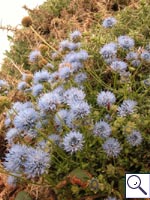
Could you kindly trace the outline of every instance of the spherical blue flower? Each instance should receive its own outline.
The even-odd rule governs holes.
[[[103,91],[99,93],[97,97],[97,101],[98,105],[103,106],[109,106],[116,102],[116,98],[114,94],[112,92],[108,91]]]
[[[68,114],[68,110],[63,109],[59,110],[55,115],[55,118],[54,119],[57,126],[61,127],[63,124],[64,123],[65,123],[69,113]]]
[[[145,52],[144,50],[141,54],[141,59],[146,62],[150,62],[150,52],[149,52],[145,50]]]
[[[93,132],[95,135],[100,137],[104,139],[105,138],[109,137],[111,133],[111,128],[109,124],[107,122],[103,121],[100,120],[100,121],[95,124]]]
[[[75,32],[70,33],[70,39],[73,40],[73,41],[81,38],[81,32],[77,30],[73,31]]]
[[[112,69],[117,72],[125,71],[127,68],[127,64],[125,62],[121,61],[115,61],[113,62],[112,62],[110,66],[111,68]]]
[[[35,128],[35,126],[37,122],[39,119],[39,113],[32,108],[26,108],[26,109],[21,111],[15,116],[14,120],[14,124],[15,128],[19,130],[20,131],[28,131],[30,129]]]
[[[122,148],[121,147],[117,139],[113,138],[108,138],[104,143],[102,146],[104,151],[105,151],[108,157],[117,157],[119,154]]]
[[[71,104],[77,103],[83,101],[85,97],[85,93],[81,90],[80,90],[77,88],[73,87],[65,91],[63,97],[64,95],[64,102],[68,104],[69,105],[73,105]]]
[[[72,51],[65,56],[64,58],[64,62],[68,63],[67,62],[69,63],[76,62],[81,62],[87,60],[88,56],[89,57],[87,52],[85,50],[81,50],[77,52],[73,51]]]
[[[30,102],[28,101],[24,103],[20,102],[16,102],[12,105],[12,109],[9,110],[7,114],[8,119],[9,117],[10,116],[17,115],[15,114],[21,111],[26,109],[27,108],[32,108],[33,106],[34,105]]]
[[[24,81],[20,82],[19,81],[17,88],[19,90],[25,90],[27,87],[27,83]]]
[[[75,43],[71,42],[68,40],[64,40],[60,43],[59,48],[60,46],[60,51],[63,50],[71,50],[69,51],[78,50],[76,49],[80,48],[80,43]]]
[[[8,153],[6,153],[5,158],[5,162],[4,160],[3,164],[6,170],[13,173],[17,173],[21,172],[21,171],[23,167],[23,165],[27,155],[27,147],[24,145],[16,144],[12,146]]]
[[[53,91],[53,93],[56,93],[59,97],[60,101],[63,102],[64,98],[63,96],[64,92],[64,88],[62,84],[61,86],[56,87]]]
[[[13,143],[13,140],[19,135],[19,131],[15,128],[12,128],[7,131],[5,139],[7,140],[9,144]]]
[[[139,60],[132,60],[131,65],[134,67],[138,67],[141,63],[141,61]]]
[[[72,72],[76,72],[83,68],[83,64],[79,61],[74,62],[70,63],[71,65]]]
[[[133,39],[128,36],[121,36],[117,38],[119,39],[118,40],[119,46],[123,48],[124,49],[130,49],[134,47],[134,43],[135,43]]]
[[[50,73],[46,70],[40,70],[42,71],[35,72],[33,78],[33,83],[36,84],[43,82],[47,82],[48,81],[50,77]]]
[[[41,52],[38,50],[34,50],[30,52],[29,57],[29,61],[32,62],[36,62],[37,61],[40,56],[41,58]]]
[[[79,73],[75,76],[74,81],[78,84],[82,84],[87,78],[87,77],[86,73],[81,73],[83,72]]]
[[[83,135],[81,133],[74,131],[69,132],[67,135],[66,134],[63,140],[63,144],[64,148],[65,151],[71,153],[71,154],[82,149],[83,147],[84,140],[83,139]]]
[[[103,21],[102,26],[106,28],[109,28],[116,24],[117,20],[113,17],[109,17],[107,18]]]
[[[81,48],[81,50],[77,52],[77,56],[79,61],[83,61],[87,60],[89,56],[86,50],[82,50]]]
[[[129,52],[126,57],[127,60],[136,60],[138,58],[138,54],[135,52]]]
[[[135,130],[133,130],[132,133],[127,136],[127,140],[129,144],[133,146],[137,146],[141,144],[142,140],[142,137],[140,132]]]
[[[24,163],[24,169],[25,167],[24,171],[28,178],[32,178],[37,177],[45,173],[47,173],[47,171],[50,166],[50,160],[51,158],[49,153],[42,151],[44,150],[31,148],[28,151],[28,153],[26,157],[26,159]]]
[[[49,92],[51,93],[46,93],[42,96],[40,97],[38,101],[38,105],[41,110],[45,112],[52,110],[52,111],[56,109],[57,105],[61,103],[59,96],[56,92]]]
[[[117,45],[114,43],[110,43],[105,45],[100,49],[100,52],[99,52],[104,59],[106,60],[111,59],[111,60],[115,58],[116,58],[117,49]]]
[[[125,100],[124,100],[122,104],[120,104],[122,105],[118,107],[118,115],[122,117],[123,117],[130,114],[134,113],[135,109],[135,107],[137,104],[137,102],[129,99]]]
[[[82,102],[75,103],[71,105],[71,110],[70,111],[72,114],[74,118],[74,119],[78,119],[83,118],[89,114],[90,112],[90,107],[87,102],[82,101]]]
[[[72,72],[70,68],[66,66],[67,67],[63,67],[59,69],[59,76],[61,79],[65,79],[69,78]]]
[[[32,88],[32,95],[36,97],[37,96],[42,93],[43,89],[43,85],[41,84],[36,84],[38,85],[34,85]]]
[[[69,53],[65,55],[64,60],[65,64],[66,63],[79,62],[78,55],[78,53],[74,51],[73,51],[69,52]]]

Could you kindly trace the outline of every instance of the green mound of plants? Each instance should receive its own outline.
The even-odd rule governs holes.
[[[4,121],[6,132],[5,139],[7,142],[7,151],[3,160],[3,165],[5,172],[9,174],[8,183],[14,187],[24,182],[28,184],[35,184],[43,186],[48,186],[52,189],[58,200],[85,199],[103,199],[108,200],[125,199],[125,194],[124,189],[126,173],[149,173],[149,163],[147,162],[149,158],[150,132],[149,128],[150,118],[150,102],[149,98],[150,94],[150,47],[148,34],[149,30],[148,22],[149,18],[148,10],[149,8],[147,1],[140,1],[137,8],[126,7],[112,16],[109,14],[107,17],[97,16],[87,31],[80,31],[76,29],[63,35],[63,39],[49,44],[50,36],[46,37],[40,34],[34,25],[34,21],[29,17],[23,18],[22,23],[25,27],[22,32],[26,33],[32,30],[32,37],[24,41],[25,45],[25,51],[22,55],[23,48],[23,44],[20,52],[16,51],[18,47],[18,43],[14,43],[13,56],[8,55],[8,60],[19,74],[20,78],[18,81],[14,90],[19,92],[20,98],[12,102],[10,108],[10,102],[2,103],[2,109],[7,106],[5,121]],[[0,88],[4,99],[7,94],[11,89],[7,90],[9,84],[1,79]],[[38,46],[31,43],[36,39],[38,42]],[[17,61],[20,56],[23,60]],[[60,12],[59,6],[56,11]]]

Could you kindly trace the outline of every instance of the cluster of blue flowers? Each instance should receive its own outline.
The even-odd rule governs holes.
[[[15,102],[6,115],[5,125],[7,129],[6,138],[10,148],[5,157],[4,165],[5,169],[19,176],[22,174],[28,178],[35,178],[47,173],[50,168],[53,161],[51,158],[53,153],[50,149],[57,147],[61,149],[65,154],[70,156],[75,155],[80,151],[84,151],[84,147],[91,148],[87,139],[101,141],[98,146],[106,156],[108,158],[117,158],[123,150],[123,141],[119,141],[112,127],[116,118],[126,118],[137,112],[138,101],[128,97],[124,99],[118,95],[114,87],[109,90],[102,87],[95,95],[87,93],[86,83],[88,82],[89,75],[84,67],[84,63],[88,60],[89,56],[87,51],[83,49],[80,40],[83,35],[77,30],[70,34],[70,38],[61,42],[59,46],[59,51],[62,55],[61,63],[56,62],[56,67],[54,63],[47,63],[43,69],[34,72],[31,84],[27,83],[24,75],[21,82],[18,84],[17,89],[29,95],[32,100],[25,102]],[[150,54],[147,49],[140,54],[134,50],[135,43],[133,39],[126,35],[118,37],[116,44],[112,42],[104,45],[99,52],[102,58],[112,72],[120,75],[120,77],[130,76],[128,69],[129,64],[138,67],[141,62],[149,63],[150,59]],[[131,147],[135,147],[141,144],[143,140],[142,135],[139,130],[134,129],[126,137],[126,141]],[[30,63],[36,64],[37,59],[41,56],[40,50],[32,50],[29,56]],[[103,21],[103,27],[110,28],[118,22],[115,18],[109,18]],[[120,60],[117,53],[120,48],[125,52],[125,60]],[[102,111],[103,115],[93,119],[95,108]],[[34,141],[32,145],[23,143],[26,138],[30,139]],[[94,105],[88,100],[90,95],[95,101]],[[53,131],[51,132],[46,128],[53,125]],[[13,182],[12,177],[9,177],[9,183]],[[108,112],[112,109],[116,109],[114,113]],[[53,54],[51,59],[55,61],[55,55]],[[114,197],[108,197],[108,199],[117,199]],[[5,85],[2,81],[1,85]],[[90,129],[88,131],[88,125]]]
[[[116,42],[111,42],[107,44],[100,48],[100,53],[102,57],[105,61],[110,67],[113,71],[117,72],[122,76],[128,73],[125,73],[128,68],[128,66],[139,67],[140,67],[143,62],[146,63],[150,63],[150,52],[148,46],[148,45],[141,51],[139,51],[137,47],[137,50],[135,46],[135,41],[130,36],[126,35],[122,35],[118,37]],[[116,19],[112,17],[107,17],[103,22],[103,26],[106,28],[110,28],[114,26],[117,22],[117,20]],[[123,61],[119,58],[117,58],[117,51],[123,49],[126,54],[126,55]],[[127,74],[130,75],[130,73]]]

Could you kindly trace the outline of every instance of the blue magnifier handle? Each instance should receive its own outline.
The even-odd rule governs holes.
[[[139,189],[146,195],[148,194],[139,186]]]

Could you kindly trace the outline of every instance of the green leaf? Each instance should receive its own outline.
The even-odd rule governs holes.
[[[77,177],[78,178],[83,181],[89,180],[90,176],[87,172],[79,168],[77,168],[71,172],[70,175],[73,176]]]
[[[16,200],[32,200],[32,199],[28,193],[24,191],[22,191],[18,193],[15,199]]]

